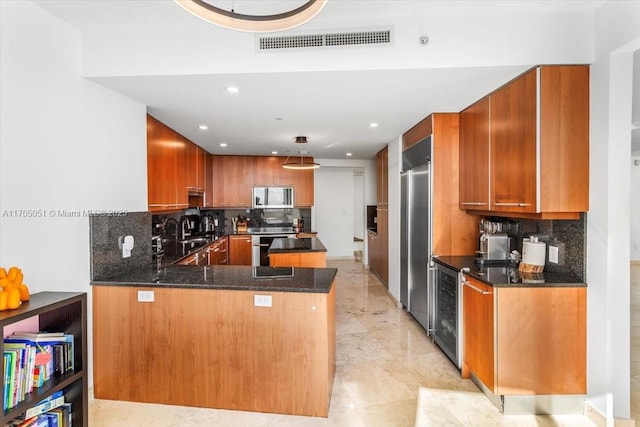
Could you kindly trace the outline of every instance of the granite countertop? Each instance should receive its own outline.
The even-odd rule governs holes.
[[[568,268],[564,269],[557,269],[545,271],[541,273],[523,273],[519,271],[517,265],[513,263],[505,265],[481,265],[475,262],[477,256],[434,256],[433,261],[459,272],[464,269],[465,274],[476,279],[495,287],[585,287],[588,285]]]
[[[319,238],[275,238],[269,248],[268,253],[279,253],[302,252],[327,252],[326,248],[322,243]]]
[[[229,266],[209,266],[205,267],[170,265],[163,267],[159,272],[151,266],[142,267],[111,277],[92,280],[90,285],[154,287],[192,288],[219,290],[239,290],[326,293],[330,291],[337,269],[333,268],[271,267]]]

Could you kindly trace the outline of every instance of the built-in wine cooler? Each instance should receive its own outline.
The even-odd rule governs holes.
[[[433,340],[454,363],[459,368],[461,367],[462,343],[462,313],[460,283],[458,279],[458,272],[435,262],[435,280],[434,325],[432,333]]]

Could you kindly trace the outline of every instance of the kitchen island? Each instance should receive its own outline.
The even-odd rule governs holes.
[[[95,398],[215,408],[327,417],[335,370],[335,268],[284,268],[233,266],[196,267],[184,266],[166,266],[159,272],[151,268],[143,268],[111,278],[92,282],[93,306],[94,394]]]
[[[268,252],[270,266],[275,267],[285,266],[302,267],[326,267],[326,255],[327,249],[322,243],[319,238],[278,238],[273,240]]]
[[[505,414],[547,414],[582,413],[587,384],[586,371],[586,309],[587,293],[586,283],[568,268],[533,274],[520,273],[515,264],[495,265],[483,265],[475,262],[475,257],[433,257],[435,262],[464,274],[459,295],[462,299],[462,321],[463,349],[462,378],[471,378],[498,408]]]

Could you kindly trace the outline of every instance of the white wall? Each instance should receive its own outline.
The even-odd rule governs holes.
[[[315,205],[312,211],[312,224],[319,237],[328,249],[327,257],[353,257],[353,224],[354,196],[353,191],[354,171],[363,171],[363,179],[364,193],[362,210],[366,211],[366,205],[376,204],[376,160],[315,159],[322,166],[315,171],[314,183],[315,187]],[[363,229],[364,243],[363,263],[368,265],[368,251],[366,233]],[[342,202],[349,205],[349,209],[343,209]],[[348,228],[342,223],[349,222]],[[338,236],[338,230],[343,233]],[[362,227],[367,227],[365,222]]]
[[[605,2],[595,13],[595,59],[591,68],[591,126],[590,209],[587,220],[588,345],[588,402],[608,417],[628,418],[630,411],[630,344],[629,270],[630,178],[629,164],[632,97],[633,52],[640,47],[640,2]]]
[[[0,177],[0,265],[22,267],[25,281],[34,293],[49,290],[90,292],[89,239],[89,217],[65,218],[60,216],[59,211],[115,209],[138,211],[146,211],[146,107],[80,77],[81,40],[78,32],[29,2],[12,2],[0,1],[0,10]],[[91,330],[89,326],[89,350],[91,346]]]

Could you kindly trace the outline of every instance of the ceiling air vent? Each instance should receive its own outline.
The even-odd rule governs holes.
[[[298,48],[326,47],[333,46],[372,45],[382,45],[391,43],[391,30],[386,30],[351,32],[342,32],[319,34],[296,35],[286,36],[263,36],[259,37],[259,50],[268,50]]]

